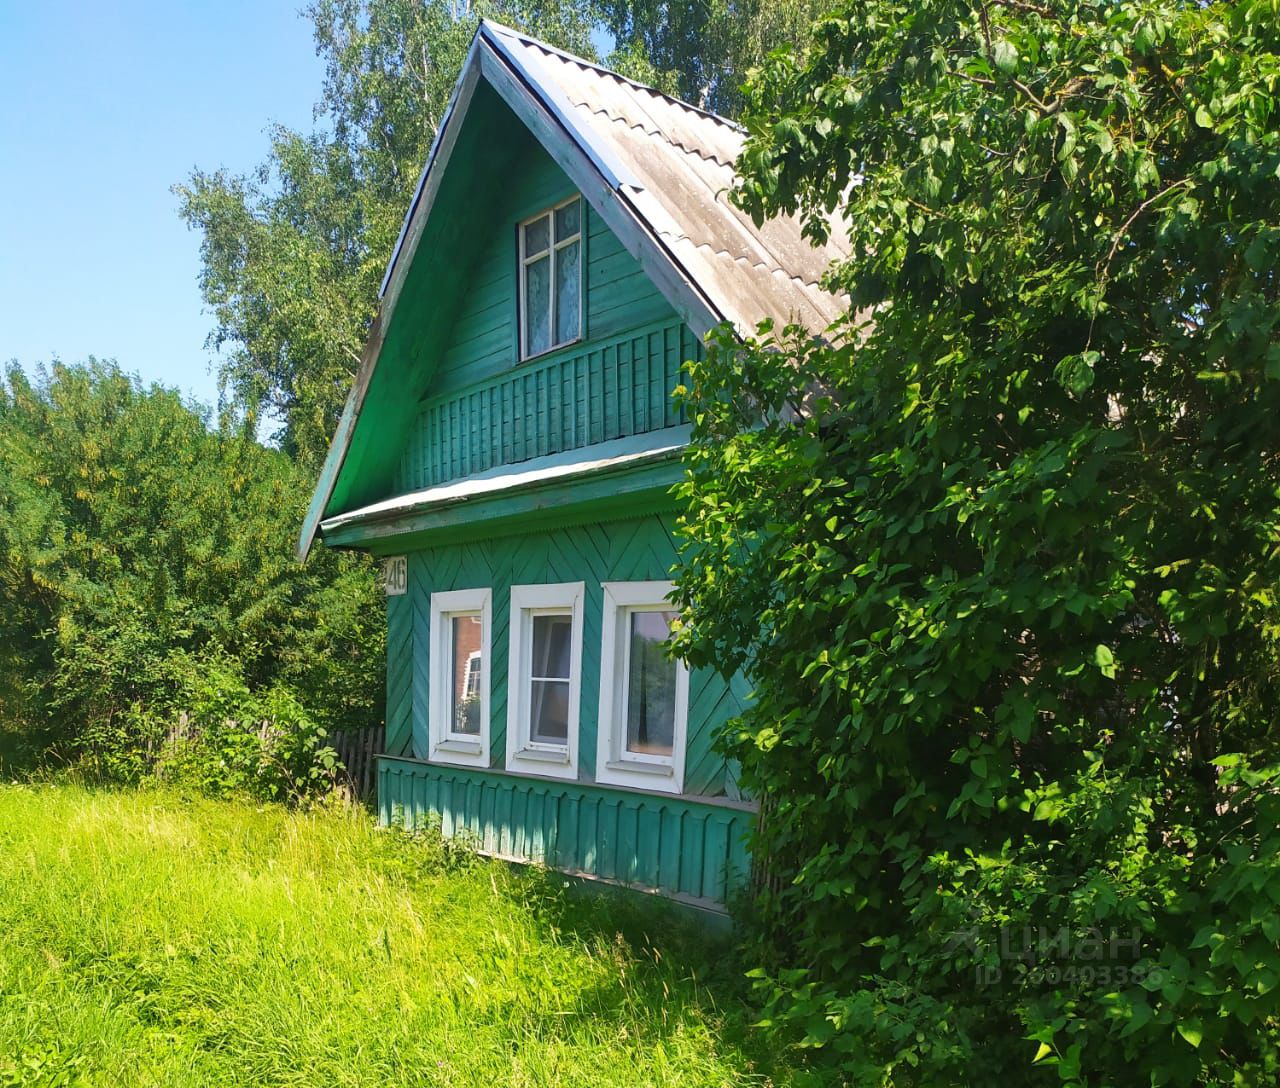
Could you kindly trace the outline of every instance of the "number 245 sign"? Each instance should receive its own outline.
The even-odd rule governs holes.
[[[384,558],[383,563],[383,586],[386,596],[404,595],[407,588],[407,566],[406,557],[402,556]]]

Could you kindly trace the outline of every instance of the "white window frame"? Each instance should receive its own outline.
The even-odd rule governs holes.
[[[428,705],[429,761],[460,766],[488,767],[490,762],[490,741],[491,588],[476,588],[432,593],[430,599],[429,644],[429,696]],[[451,716],[450,696],[454,679],[452,661],[450,620],[454,615],[480,613],[481,623],[479,695],[480,699],[480,736],[454,733]]]
[[[556,778],[577,779],[578,773],[584,582],[511,586],[510,638],[508,672],[507,769]],[[567,737],[564,745],[533,741],[530,736],[532,645],[532,620],[538,614],[571,614],[570,670]]]
[[[519,222],[517,231],[518,239],[519,344],[521,361],[537,358],[567,345],[580,341],[583,337],[585,283],[583,279],[584,235],[586,205],[579,193],[574,195]],[[550,279],[548,325],[551,338],[548,347],[536,353],[530,353],[527,342],[526,266],[545,255],[549,255]],[[577,335],[561,342],[556,340],[557,297],[556,292],[556,252],[578,240],[579,281]],[[526,227],[545,216],[549,218],[549,248],[531,257],[526,254]],[[556,212],[576,201],[580,203],[578,232],[559,240],[555,234]]]
[[[480,694],[481,688],[481,679],[484,661],[483,651],[475,651],[469,654],[464,673],[464,695]],[[474,668],[478,662],[480,669]]]
[[[683,792],[688,730],[689,670],[684,662],[677,661],[676,695],[672,753],[670,757],[637,754],[626,751],[626,740],[629,640],[625,629],[629,616],[636,611],[674,611],[670,598],[674,586],[670,581],[603,582],[602,646],[601,650],[596,779],[598,783],[678,794]]]

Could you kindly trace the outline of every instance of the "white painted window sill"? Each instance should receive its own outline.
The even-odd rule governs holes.
[[[445,740],[438,742],[435,746],[434,752],[449,755],[458,755],[479,756],[483,750],[482,742],[475,741]]]
[[[672,765],[646,762],[621,760],[621,761],[608,761],[605,766],[608,771],[628,774],[651,775],[657,777],[674,777],[674,769]]]
[[[570,762],[568,752],[533,748],[525,748],[515,753],[515,760],[522,762],[531,762],[567,766]]]

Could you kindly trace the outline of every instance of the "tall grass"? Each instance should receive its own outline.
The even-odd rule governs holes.
[[[652,1085],[711,1086],[792,1082],[786,1067],[763,1059],[730,957],[659,905],[586,895],[554,876],[472,859],[439,840],[378,831],[364,813],[338,810],[306,813],[148,792],[98,792],[75,786],[0,786],[0,1084],[174,1085]]]

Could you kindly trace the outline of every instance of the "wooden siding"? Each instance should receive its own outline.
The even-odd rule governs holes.
[[[384,757],[379,762],[378,798],[381,822],[418,828],[436,817],[445,836],[465,838],[487,853],[514,860],[543,863],[554,868],[697,901],[708,906],[723,906],[746,882],[749,870],[746,838],[755,820],[755,812],[745,805],[712,804],[598,786],[431,765],[417,761]]]
[[[680,424],[688,418],[670,394],[681,381],[684,361],[701,357],[702,346],[683,324],[672,320],[641,327],[612,340],[562,350],[519,368],[510,369],[462,391],[436,396],[425,403],[410,433],[397,479],[398,493],[418,490],[499,466]]]
[[[387,597],[387,675],[384,752],[399,753],[407,750],[412,734],[412,672],[415,663],[414,630],[413,620],[414,610],[411,597],[406,594]],[[428,653],[425,644],[421,649],[422,655]]]
[[[509,193],[492,212],[487,236],[477,240],[475,256],[459,257],[459,271],[466,270],[467,284],[402,454],[393,490],[402,494],[501,465],[681,423],[685,416],[670,399],[685,360],[700,357],[702,346],[596,212],[584,202],[584,338],[521,365],[518,356],[516,223],[573,194],[572,184],[541,147],[527,138]]]
[[[387,754],[427,758],[428,744],[430,594],[435,591],[488,587],[493,591],[490,719],[492,766],[500,769],[505,763],[510,589],[511,585],[585,581],[580,726],[579,780],[592,780],[596,753],[603,595],[602,581],[666,580],[676,558],[670,515],[647,516],[446,546],[408,555],[409,586],[405,596],[389,598]],[[712,670],[698,669],[691,671],[685,781],[686,794],[737,797],[736,781],[713,744],[718,728],[741,711],[748,693],[744,680],[728,683]]]
[[[517,294],[517,223],[573,195],[575,187],[551,158],[526,133],[524,149],[511,176],[510,192],[486,217],[489,228],[485,237],[477,238],[466,285],[429,392],[432,396],[457,391],[509,370],[518,363]],[[611,338],[622,332],[658,321],[675,320],[674,310],[594,210],[584,201],[586,233],[584,259],[584,342]]]

